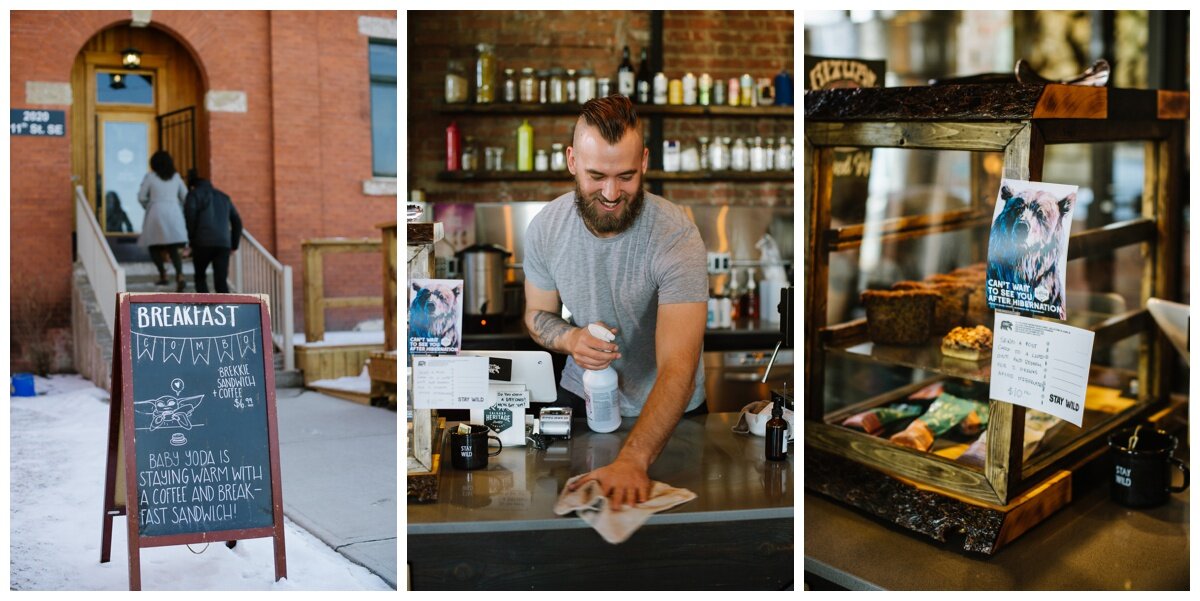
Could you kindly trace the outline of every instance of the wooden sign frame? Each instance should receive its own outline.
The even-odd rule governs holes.
[[[273,360],[268,351],[273,348],[268,301],[264,295],[174,293],[118,293],[114,330],[112,380],[101,552],[101,564],[110,561],[113,518],[119,515],[127,515],[130,590],[140,590],[140,548],[270,537],[274,539],[275,581],[286,578],[286,556],[284,538],[284,520],[280,471]],[[262,331],[266,415],[272,498],[272,526],[232,530],[198,532],[158,536],[142,536],[139,532],[139,512],[127,510],[127,499],[137,499],[137,482],[136,439],[134,424],[131,325],[131,303],[199,304],[253,304],[259,306]],[[118,491],[118,470],[124,467],[124,491]]]

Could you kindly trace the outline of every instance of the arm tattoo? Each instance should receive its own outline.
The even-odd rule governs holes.
[[[559,341],[565,334],[574,328],[558,315],[545,311],[534,311],[527,323],[534,341],[545,348],[562,352],[568,352],[558,347]]]

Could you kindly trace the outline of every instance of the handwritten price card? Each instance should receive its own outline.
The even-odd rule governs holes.
[[[1046,412],[1081,427],[1094,339],[1094,332],[1056,323],[997,312],[994,325],[994,344],[991,371],[990,398]]]
[[[413,357],[413,391],[414,407],[420,409],[465,409],[484,408],[487,400],[488,384],[488,361],[486,357],[478,356],[452,356],[448,357]]]

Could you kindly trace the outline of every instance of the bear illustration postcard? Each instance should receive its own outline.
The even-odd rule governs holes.
[[[447,279],[410,279],[409,298],[408,350],[410,354],[457,354],[461,348],[463,305],[463,281]]]
[[[1003,179],[991,225],[989,242],[986,290],[988,306],[992,309],[1066,320],[1066,267],[1069,236],[1078,186]]]

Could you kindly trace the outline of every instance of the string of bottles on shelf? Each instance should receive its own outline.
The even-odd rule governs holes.
[[[735,138],[718,136],[713,138],[702,136],[698,138],[698,145],[691,144],[685,145],[678,140],[664,140],[663,145],[663,170],[667,172],[718,171],[748,171],[752,172],[789,171],[794,169],[793,143],[787,136],[780,136],[777,143],[772,137]]]
[[[539,104],[585,103],[594,98],[620,93],[641,104],[751,107],[766,106],[792,106],[794,102],[793,78],[785,68],[772,78],[764,77],[755,78],[748,73],[726,80],[712,77],[706,72],[697,77],[691,71],[670,80],[664,72],[651,73],[646,49],[642,48],[640,64],[636,72],[630,59],[630,47],[625,45],[615,78],[598,77],[592,68],[575,69],[558,67],[536,70],[531,67],[521,68],[519,76],[514,68],[505,68],[502,85],[496,83],[496,59],[493,45],[480,43],[476,46],[477,56],[471,83],[461,60],[449,61],[445,82],[445,100],[447,104],[467,103],[470,99],[476,104],[506,103]],[[474,94],[469,93],[473,82]]]
[[[770,137],[736,138],[716,136],[712,138],[702,136],[697,139],[697,144],[684,144],[678,140],[663,141],[663,172],[721,171],[778,172],[792,171],[794,167],[793,139],[781,135],[777,141]],[[447,126],[446,150],[447,154],[446,171],[505,171],[504,147],[490,145],[484,149],[484,162],[480,162],[479,151],[472,136],[467,136],[464,143],[456,121]],[[516,171],[567,171],[564,143],[553,143],[550,149],[535,149],[533,127],[526,119],[516,130],[517,142]]]
[[[756,283],[756,269],[749,266],[745,284],[741,283],[740,270],[735,266],[730,273],[730,282],[722,294],[714,294],[710,291],[707,307],[706,329],[731,329],[736,322],[743,320],[756,320],[762,309]]]

